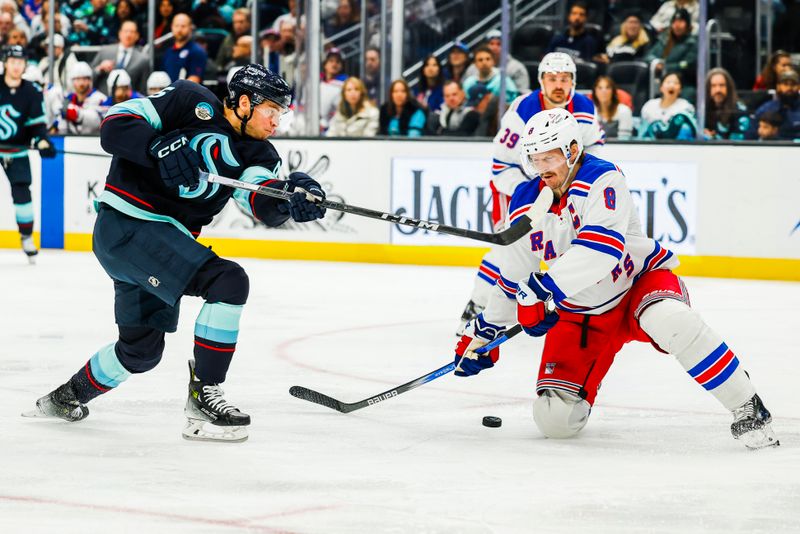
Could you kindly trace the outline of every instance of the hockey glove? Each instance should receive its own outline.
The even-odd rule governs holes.
[[[559,316],[555,309],[552,293],[543,286],[540,281],[541,273],[533,273],[527,282],[519,282],[516,295],[517,303],[517,315],[518,321],[528,335],[538,337],[545,335],[559,320]]]
[[[324,201],[326,197],[325,193],[319,183],[306,173],[300,172],[294,172],[289,175],[287,183],[287,191],[294,192],[288,201],[288,205],[284,204],[281,209],[284,213],[288,212],[294,221],[299,222],[307,222],[323,218],[327,209],[317,203]]]
[[[41,137],[35,141],[35,146],[39,153],[40,157],[48,159],[55,158],[57,154],[56,150],[54,146],[48,137]]]
[[[199,172],[201,163],[199,155],[190,147],[187,136],[176,130],[161,137],[157,137],[150,143],[149,152],[157,162],[161,178],[167,187],[171,189],[179,186],[192,187],[199,183]]]
[[[486,354],[476,354],[476,350],[492,341],[504,333],[506,328],[486,322],[481,313],[473,320],[467,324],[466,329],[467,333],[461,337],[456,347],[454,362],[456,366],[455,371],[455,376],[470,376],[478,374],[482,370],[493,367],[499,358],[499,347],[494,348]]]

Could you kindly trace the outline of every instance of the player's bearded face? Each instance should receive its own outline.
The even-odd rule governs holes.
[[[533,154],[527,155],[526,166],[526,171],[532,175],[536,175],[540,176],[547,186],[557,191],[564,183],[569,172],[566,158],[560,149],[554,149],[543,153]]]
[[[557,105],[565,103],[569,97],[572,89],[572,76],[568,73],[544,73],[542,77],[542,89],[544,94],[550,102]]]

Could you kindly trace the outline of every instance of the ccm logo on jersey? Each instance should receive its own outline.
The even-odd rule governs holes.
[[[167,146],[164,147],[157,152],[158,158],[165,158],[168,154],[177,150],[188,143],[187,137],[183,136],[177,139]]]

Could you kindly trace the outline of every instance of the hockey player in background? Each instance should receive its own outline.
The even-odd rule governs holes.
[[[510,225],[521,218],[545,187],[552,189],[555,200],[549,213],[523,238],[502,251],[498,263],[499,278],[486,308],[468,326],[456,349],[456,375],[468,377],[494,365],[500,355],[497,349],[482,357],[474,351],[503,333],[506,326],[517,322],[532,336],[546,336],[540,364],[533,413],[537,426],[546,437],[565,438],[577,434],[586,424],[600,384],[623,344],[632,341],[652,342],[656,349],[673,355],[693,379],[733,413],[732,435],[751,449],[779,444],[770,426],[771,418],[735,354],[691,307],[684,283],[671,271],[679,264],[676,255],[644,235],[622,172],[614,164],[585,153],[578,121],[562,108],[537,113],[526,124],[520,142],[522,172],[534,178],[517,187],[510,205]],[[541,260],[549,266],[546,274],[538,272]]]
[[[115,290],[115,316],[119,331],[119,340],[100,349],[67,382],[37,401],[36,410],[25,415],[80,421],[89,414],[86,402],[117,387],[133,374],[144,373],[157,365],[164,349],[165,332],[176,331],[181,296],[201,296],[205,302],[195,322],[194,360],[190,360],[189,392],[185,410],[188,421],[182,435],[188,439],[231,441],[246,440],[250,417],[225,400],[220,384],[224,382],[237,342],[240,316],[249,293],[248,276],[238,264],[220,257],[195,239],[232,196],[239,205],[268,226],[279,226],[290,218],[300,223],[322,218],[325,210],[317,203],[326,197],[319,184],[305,173],[292,172],[286,182],[278,179],[281,160],[267,138],[274,133],[291,100],[290,88],[282,78],[255,63],[239,70],[231,79],[224,105],[207,89],[191,81],[178,81],[154,95],[121,103],[111,108],[101,128],[101,145],[113,156],[104,191],[96,201],[98,215],[93,234],[93,252],[113,281]],[[288,202],[198,180],[200,168],[247,182],[294,192]]]
[[[0,80],[0,143],[5,146],[0,147],[0,155],[3,169],[11,185],[11,192],[22,248],[32,264],[35,260],[38,250],[33,240],[34,213],[30,188],[32,179],[27,147],[33,145],[42,158],[53,158],[56,154],[55,148],[47,136],[45,112],[41,87],[37,84],[23,79],[27,63],[27,54],[21,45],[13,45],[2,49],[2,60],[5,72]]]
[[[562,108],[574,115],[581,131],[583,145],[590,153],[605,143],[605,135],[594,114],[594,105],[590,99],[576,92],[576,66],[569,54],[554,52],[544,56],[538,67],[539,89],[515,99],[503,116],[498,132],[493,141],[492,179],[490,185],[492,192],[492,218],[495,232],[500,231],[507,222],[508,206],[515,189],[529,179],[520,167],[519,150],[519,141],[524,134],[523,127],[530,118],[541,110]],[[471,297],[462,314],[458,335],[462,334],[465,324],[485,307],[489,293],[498,280],[496,261],[498,247],[493,247],[484,257],[477,273]]]
[[[101,123],[105,110],[102,106],[107,96],[93,86],[92,77],[93,71],[87,62],[77,62],[70,69],[68,76],[72,91],[65,95],[61,91],[59,86],[51,86],[47,94],[48,107],[52,115],[52,127],[58,133],[64,135],[95,135],[99,133]]]

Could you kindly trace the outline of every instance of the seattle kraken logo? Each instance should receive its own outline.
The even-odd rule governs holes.
[[[11,105],[2,105],[0,108],[0,140],[7,140],[16,135],[18,128],[15,119],[20,117],[20,113]]]
[[[215,163],[215,158],[221,157],[223,162],[230,167],[239,167],[240,165],[236,159],[230,147],[230,143],[229,139],[226,135],[215,133],[201,133],[193,138],[190,142],[190,147],[200,154],[207,169],[211,173],[218,174],[218,170]],[[182,198],[193,199],[202,196],[209,189],[209,182],[201,181],[198,185],[191,189],[184,186],[179,186],[179,194]],[[203,199],[211,198],[219,189],[219,184],[213,183],[210,190]]]

